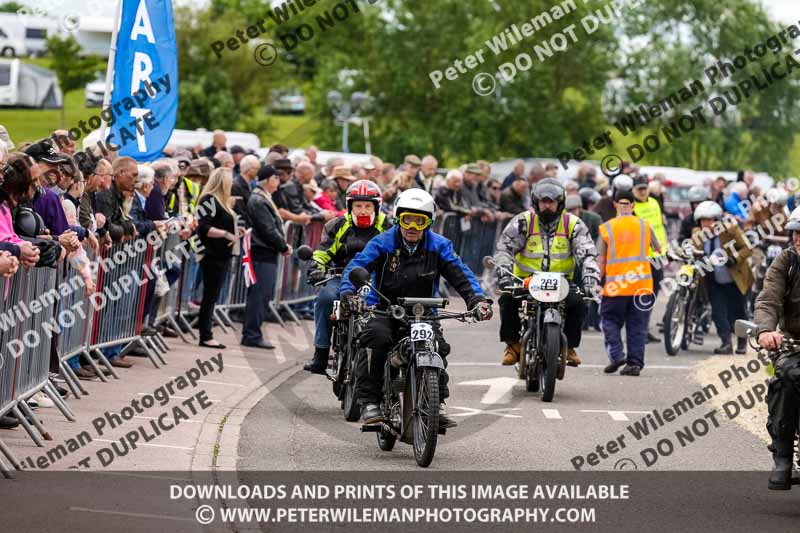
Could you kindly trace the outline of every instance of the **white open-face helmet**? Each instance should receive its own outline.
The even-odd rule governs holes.
[[[786,224],[784,227],[785,230],[790,231],[800,231],[800,207],[797,207],[792,211]]]
[[[435,212],[435,203],[433,197],[428,193],[421,189],[412,188],[401,193],[396,201],[394,208],[394,214],[397,217],[404,212],[411,212],[428,215],[433,221]]]
[[[779,206],[784,207],[787,205],[789,197],[788,192],[782,189],[776,188],[771,188],[766,192],[765,197],[769,204],[775,204]]]
[[[688,194],[688,200],[690,203],[694,203],[706,201],[710,199],[710,193],[707,187],[698,186],[694,186],[689,189]]]
[[[702,219],[713,219],[717,220],[721,218],[723,214],[722,208],[716,202],[710,201],[704,201],[697,206],[694,212],[694,218],[696,222]]]

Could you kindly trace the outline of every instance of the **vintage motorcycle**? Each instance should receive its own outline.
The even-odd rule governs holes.
[[[747,338],[749,343],[752,348],[760,352],[765,350],[757,343],[757,336],[758,326],[753,322],[739,319],[734,323],[734,330],[737,337]],[[784,336],[780,348],[776,350],[767,351],[767,354],[773,366],[780,358],[798,354],[800,351],[800,339]],[[800,466],[800,435],[795,435],[795,456],[798,466]],[[792,485],[796,485],[800,484],[800,478],[793,477],[792,481]],[[767,449],[774,451],[771,444]]]
[[[519,378],[525,380],[527,392],[542,392],[542,401],[551,402],[554,396],[556,381],[564,378],[566,365],[567,349],[567,340],[563,330],[565,315],[566,300],[571,292],[580,295],[586,302],[592,298],[584,297],[580,289],[570,285],[569,281],[563,273],[543,272],[532,273],[526,289],[524,280],[516,276],[512,272],[496,263],[493,258],[487,256],[484,260],[485,266],[499,268],[519,281],[520,285],[504,287],[501,291],[509,294],[514,298],[523,300],[520,307],[521,327],[521,342],[522,350],[517,368]]]
[[[352,305],[354,312],[344,314],[339,300],[334,300],[332,314],[333,324],[332,341],[326,376],[332,382],[333,392],[339,401],[346,420],[350,422],[357,421],[360,417],[360,409],[355,397],[355,387],[357,358],[360,354],[358,339],[361,330],[365,321],[364,317],[359,314],[357,305]],[[343,269],[330,269],[326,270],[330,275],[324,279],[312,284],[316,287],[324,285],[334,278],[341,278]],[[311,248],[307,246],[300,246],[297,251],[298,257],[304,261],[311,260],[313,255]],[[356,301],[363,305],[364,301],[362,292]]]
[[[421,467],[428,467],[433,459],[439,435],[446,435],[446,428],[440,425],[439,411],[440,405],[440,374],[445,370],[444,359],[439,355],[436,334],[438,324],[443,320],[452,319],[464,322],[472,322],[478,320],[474,310],[463,313],[450,313],[441,310],[449,303],[445,298],[400,298],[395,306],[369,284],[369,273],[359,266],[350,272],[349,279],[356,288],[369,287],[387,304],[386,312],[372,307],[366,310],[367,317],[379,316],[390,318],[400,323],[400,330],[404,336],[393,347],[388,355],[384,369],[381,409],[384,417],[383,423],[362,425],[361,432],[375,432],[380,450],[391,451],[397,440],[412,445],[416,462]]]
[[[704,343],[704,335],[709,331],[711,320],[711,307],[704,287],[701,286],[702,275],[684,254],[673,254],[675,259],[684,262],[676,276],[677,286],[670,296],[666,308],[663,320],[664,345],[668,355],[675,356],[681,350],[688,350],[690,343],[700,345]]]

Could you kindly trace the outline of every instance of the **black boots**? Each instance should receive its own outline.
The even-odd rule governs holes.
[[[769,490],[791,490],[792,461],[793,457],[778,456],[777,454],[773,454],[774,466],[769,478],[768,485]]]
[[[735,353],[739,355],[743,355],[747,353],[748,347],[747,338],[741,337],[737,337],[737,347]]]
[[[330,348],[315,348],[315,350],[312,361],[304,366],[304,370],[316,374],[324,375],[327,368],[329,352]]]
[[[724,336],[726,337],[721,337],[722,343],[720,347],[714,349],[714,354],[721,355],[733,355],[733,347],[731,341],[731,335]]]

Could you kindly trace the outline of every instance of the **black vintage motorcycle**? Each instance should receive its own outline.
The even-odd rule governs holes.
[[[443,298],[400,298],[395,306],[376,291],[388,305],[386,312],[371,307],[366,311],[367,317],[377,316],[388,317],[401,323],[400,330],[404,335],[389,353],[385,364],[381,405],[384,421],[379,424],[362,425],[362,432],[376,432],[380,450],[391,451],[397,440],[412,445],[417,464],[422,467],[428,467],[433,459],[439,435],[446,435],[446,429],[440,425],[440,375],[445,369],[443,358],[439,355],[436,337],[437,325],[441,320],[451,319],[467,322],[478,320],[474,310],[463,313],[449,313],[440,310],[449,302]],[[371,287],[368,282],[369,274],[365,269],[358,267],[351,271],[348,277],[355,287]]]
[[[710,303],[705,291],[705,287],[701,285],[702,273],[693,265],[685,254],[674,254],[676,259],[684,262],[676,276],[676,287],[670,296],[666,308],[663,320],[665,349],[668,355],[674,356],[681,350],[688,350],[690,344],[702,345],[704,341],[704,335],[709,331],[711,320],[711,310]]]
[[[360,354],[358,342],[358,337],[366,319],[357,312],[343,314],[340,300],[335,300],[332,317],[333,321],[332,348],[329,358],[326,376],[332,383],[334,394],[340,402],[346,420],[352,422],[357,421],[360,416],[360,409],[355,397],[355,387],[357,358]],[[328,268],[329,277],[312,284],[316,287],[324,285],[334,278],[340,278],[344,269],[334,269]],[[304,261],[310,260],[314,254],[309,246],[301,246],[297,251],[298,257]],[[363,296],[359,296],[356,301],[363,303]],[[352,305],[354,311],[358,310],[356,305]]]
[[[567,297],[572,293],[578,294],[585,300],[592,300],[584,296],[579,289],[571,285],[563,273],[537,272],[532,275],[527,288],[523,285],[525,281],[503,267],[497,265],[493,258],[487,256],[483,261],[487,268],[491,266],[499,268],[515,278],[521,284],[501,288],[501,292],[507,293],[516,299],[522,299],[520,308],[522,349],[517,369],[519,378],[525,380],[527,392],[542,392],[542,401],[551,402],[554,396],[556,381],[564,378],[566,366],[567,348],[567,340],[563,330]]]
[[[740,337],[747,338],[749,343],[752,348],[760,352],[765,350],[757,343],[757,336],[758,326],[753,322],[741,319],[736,321],[734,326],[735,336]],[[800,339],[784,336],[779,350],[767,351],[767,355],[773,365],[781,358],[798,354],[800,351]],[[795,459],[800,467],[800,435],[795,435]],[[800,485],[800,478],[793,477],[791,485]],[[774,451],[771,445],[767,448]]]

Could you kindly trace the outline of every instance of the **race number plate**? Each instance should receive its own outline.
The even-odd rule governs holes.
[[[534,273],[529,285],[529,290],[532,297],[537,300],[543,302],[557,302],[562,300],[569,294],[569,286],[565,281],[562,275],[557,273],[542,272],[540,273]]]
[[[334,300],[333,303],[333,312],[334,316],[337,321],[340,319],[340,301],[338,300]]]
[[[694,274],[694,267],[691,265],[685,264],[681,266],[679,273],[680,276],[685,276],[689,278],[693,278]]]
[[[415,323],[411,325],[411,335],[410,337],[412,341],[421,341],[432,340],[434,337],[433,327],[429,324],[423,323]]]
[[[433,367],[437,368],[444,369],[443,359],[438,354],[434,353],[426,352],[418,352],[416,355],[416,361],[417,367]]]

